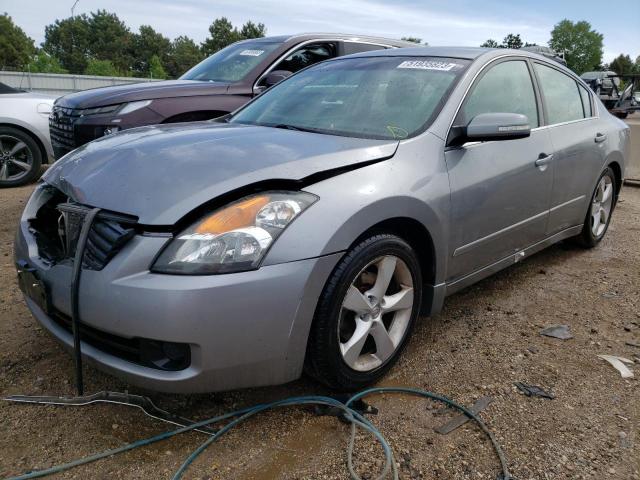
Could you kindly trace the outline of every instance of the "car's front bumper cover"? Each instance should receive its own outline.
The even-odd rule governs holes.
[[[84,357],[100,368],[141,387],[170,392],[204,392],[283,383],[299,377],[302,371],[307,338],[317,300],[328,276],[341,256],[341,253],[263,267],[257,270],[232,274],[203,276],[174,276],[148,272],[150,262],[168,239],[159,237],[135,236],[102,271],[84,270],[79,293],[80,322],[100,331],[126,338],[136,337],[189,344],[191,348],[191,363],[186,369],[175,371],[165,371],[133,363],[84,342],[82,348]],[[70,315],[70,294],[71,264],[62,263],[49,267],[38,258],[34,239],[23,221],[17,235],[15,249],[16,261],[26,261],[49,288],[52,308],[64,315]],[[27,305],[40,323],[68,348],[72,347],[72,335],[28,297]]]

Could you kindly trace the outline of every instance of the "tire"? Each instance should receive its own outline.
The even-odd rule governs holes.
[[[31,135],[21,130],[11,127],[0,127],[0,187],[12,187],[24,185],[33,181],[40,173],[42,162],[42,153],[37,143]]]
[[[397,236],[388,234],[377,234],[363,240],[349,251],[338,264],[330,276],[319,299],[307,346],[306,371],[318,380],[333,389],[344,391],[358,390],[378,380],[393,366],[407,343],[420,309],[422,298],[422,276],[417,255],[409,244]],[[384,288],[385,278],[393,265],[393,271],[388,286]],[[372,294],[368,298],[363,293]]]
[[[608,166],[599,177],[590,201],[581,233],[575,238],[582,247],[587,248],[593,248],[603,239],[608,229],[610,222],[616,203],[617,194],[616,185],[616,177],[614,171]],[[597,204],[606,212],[606,220],[603,222],[601,217],[602,209],[599,217],[593,214]],[[603,202],[603,182],[606,188],[610,188],[607,200]],[[596,229],[595,220],[600,220]]]
[[[617,115],[616,116],[621,119],[626,119],[628,116],[628,112],[619,112],[615,114]]]

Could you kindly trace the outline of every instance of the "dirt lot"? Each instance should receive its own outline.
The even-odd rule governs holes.
[[[480,396],[489,395],[495,400],[482,415],[505,449],[516,479],[640,479],[640,348],[625,343],[640,344],[640,188],[625,187],[606,238],[598,248],[587,252],[561,243],[449,299],[441,316],[421,321],[401,361],[381,384],[427,388],[468,404]],[[344,450],[348,428],[333,418],[314,416],[304,409],[272,412],[251,421],[208,449],[185,475],[193,479],[347,478]],[[0,401],[0,476],[4,477],[66,461],[166,430],[168,426],[124,406],[100,405],[79,408],[18,405]],[[0,191],[0,394],[74,394],[72,360],[32,319],[17,288],[12,260],[12,240],[16,222],[32,187]],[[495,479],[499,468],[495,456],[478,428],[469,424],[444,437],[432,431],[454,414],[434,402],[390,395],[369,399],[381,412],[373,418],[394,447],[402,478]],[[56,478],[169,478],[185,457],[205,439],[202,434],[193,433],[70,471]],[[327,393],[307,378],[288,385],[220,394],[184,397],[150,394],[159,406],[199,420],[234,408],[293,395]],[[381,456],[370,438],[361,436],[356,447],[356,468],[369,479],[381,463]],[[107,389],[142,393],[87,366],[86,389],[91,392]],[[596,354],[615,354],[635,360],[635,378],[625,380]],[[554,400],[528,398],[517,392],[512,383],[518,381],[539,385],[557,395]],[[568,324],[575,338],[565,341],[539,336],[539,330],[550,324]]]

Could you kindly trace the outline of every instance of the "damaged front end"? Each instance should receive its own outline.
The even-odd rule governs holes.
[[[28,222],[28,229],[37,243],[38,256],[46,265],[50,266],[63,262],[71,262],[74,256],[83,221],[91,208],[75,202],[53,186],[41,184],[36,190],[29,201],[22,220]],[[88,236],[86,249],[83,259],[83,268],[99,271],[103,269],[109,262],[135,234],[136,217],[103,211],[94,222]]]

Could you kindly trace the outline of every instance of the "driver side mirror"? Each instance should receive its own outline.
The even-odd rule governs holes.
[[[292,75],[292,71],[282,70],[274,70],[266,75],[263,81],[267,89],[274,85],[287,78],[288,76]]]
[[[476,116],[471,120],[467,126],[457,126],[452,128],[452,137],[450,138],[449,145],[454,146],[460,146],[467,142],[475,142],[509,140],[523,138],[530,136],[531,128],[529,121],[526,115],[511,113],[484,113]]]
[[[260,80],[260,84],[254,88],[254,94],[259,95],[267,89],[275,85],[288,77],[288,76],[292,75],[292,71],[282,70],[273,70]]]

